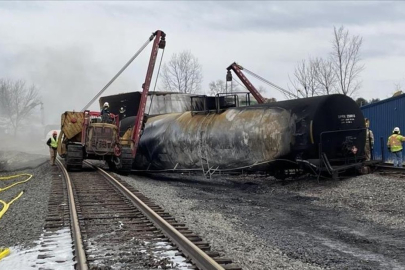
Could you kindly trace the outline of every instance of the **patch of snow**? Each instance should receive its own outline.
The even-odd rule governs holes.
[[[34,248],[23,250],[18,247],[10,247],[10,255],[0,260],[0,269],[11,269],[28,270],[41,268],[45,269],[74,270],[74,266],[72,244],[72,240],[69,228],[65,228],[51,233],[51,232],[44,231],[39,241],[35,242],[38,244]],[[38,255],[44,255],[45,259],[38,259]],[[42,242],[46,241],[46,247],[42,247]]]
[[[172,250],[170,249],[174,247],[173,246],[165,242],[158,242],[154,245],[162,249],[166,249],[168,250],[163,250],[155,251],[154,254],[159,256],[161,258],[168,258],[172,263],[172,265],[167,265],[167,267],[175,267],[175,269],[184,270],[192,268],[193,266],[192,264],[185,262],[185,257],[181,256],[175,255],[178,251],[176,250]]]

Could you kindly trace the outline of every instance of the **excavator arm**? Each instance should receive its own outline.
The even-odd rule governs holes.
[[[265,103],[265,99],[264,98],[259,92],[252,84],[243,73],[242,74],[243,67],[234,62],[227,69],[227,81],[231,81],[232,79],[232,75],[230,71],[233,70],[238,77],[245,86],[254,97],[257,101],[260,104]]]

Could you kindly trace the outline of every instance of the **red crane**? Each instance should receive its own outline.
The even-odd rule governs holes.
[[[143,90],[142,92],[134,128],[132,132],[131,140],[133,145],[132,148],[132,156],[135,157],[137,150],[140,138],[142,126],[144,119],[145,109],[150,86],[156,60],[159,49],[164,49],[166,44],[166,40],[165,39],[166,35],[162,30],[158,30],[150,37],[150,41],[154,40],[146,76],[145,81],[142,86]]]
[[[252,94],[259,104],[265,103],[265,99],[252,84],[242,72],[243,68],[243,67],[234,62],[226,69],[228,70],[227,75],[227,81],[231,81],[232,79],[232,75],[230,71],[231,70],[233,70],[245,86],[250,92]]]

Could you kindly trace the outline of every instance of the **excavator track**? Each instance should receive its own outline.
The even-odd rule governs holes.
[[[80,145],[70,144],[68,145],[67,146],[67,151],[65,159],[66,169],[69,171],[73,169],[82,169],[83,157],[83,147]]]
[[[121,152],[120,161],[121,166],[118,170],[119,173],[128,174],[129,174],[132,168],[133,159],[132,155],[132,151],[131,148],[127,147],[123,148],[122,148]]]

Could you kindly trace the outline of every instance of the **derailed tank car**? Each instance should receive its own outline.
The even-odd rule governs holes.
[[[241,170],[266,171],[282,178],[286,173],[307,171],[317,173],[325,172],[332,175],[353,167],[359,167],[364,159],[365,131],[364,118],[358,106],[351,98],[339,94],[270,103],[244,107],[218,108],[220,102],[216,102],[216,110],[210,110],[206,108],[198,113],[192,111],[160,115],[149,117],[139,144],[139,148],[133,167],[138,170],[165,170],[198,169],[208,172],[232,170]],[[121,125],[121,130],[126,130],[125,125]]]

